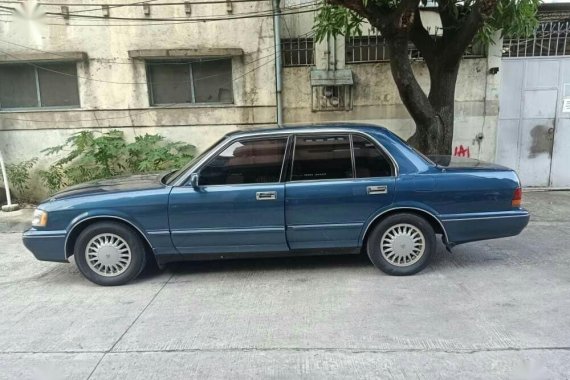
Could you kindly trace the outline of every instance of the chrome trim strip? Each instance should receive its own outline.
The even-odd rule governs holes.
[[[210,228],[199,229],[177,230],[172,230],[172,235],[189,234],[217,233],[228,233],[251,232],[281,232],[286,229],[283,227],[257,227],[255,228],[226,228],[222,229]]]
[[[290,158],[291,162],[289,173],[289,178],[286,178],[285,180],[286,184],[288,182],[293,182],[292,179],[295,161],[295,157],[297,142],[297,135],[292,135],[293,137],[293,144],[292,153]]]
[[[300,225],[289,225],[288,224],[287,229],[297,230],[298,229],[309,229],[330,228],[336,228],[357,227],[361,227],[364,223],[362,222],[360,223],[353,223],[331,224],[322,224]]]
[[[138,231],[144,238],[153,252],[154,248],[143,231],[128,220],[121,217],[116,216],[112,215],[98,215],[96,216],[88,217],[81,220],[71,227],[67,233],[64,245],[64,252],[66,260],[70,256],[67,253],[67,247],[70,234],[71,235],[72,231],[76,229],[80,225],[89,220],[96,219],[106,219],[104,218],[120,220],[124,222]]]
[[[311,182],[319,183],[322,182],[339,182],[343,181],[348,182],[354,184],[359,184],[355,181],[361,181],[363,182],[371,180],[382,180],[395,179],[395,177],[366,177],[362,178],[344,178],[326,179],[296,180],[287,182],[287,185],[290,185]]]
[[[510,215],[500,216],[478,217],[470,217],[462,218],[446,219],[442,219],[442,222],[449,222],[466,221],[477,220],[496,219],[517,218],[525,218],[529,216],[529,214],[520,214],[518,215]]]
[[[48,230],[44,231],[35,229],[29,229],[29,230],[23,232],[23,237],[37,238],[44,237],[48,238],[49,237],[65,237],[66,235],[66,231],[64,230]]]
[[[66,236],[65,234],[61,235],[25,235],[24,233],[23,238],[24,239],[34,239],[53,238],[65,238]]]
[[[283,180],[285,164],[288,157],[287,156],[287,155],[290,143],[291,145],[292,136],[288,136],[285,146],[285,148],[283,156],[281,169],[279,177],[279,183],[285,182]]]
[[[252,186],[250,187],[256,186],[260,187],[267,186],[271,186],[284,185],[284,183],[278,182],[265,182],[263,183],[254,183],[234,184],[229,184],[211,185],[207,185],[199,186],[204,189],[216,187],[234,187],[238,186],[243,187]]]
[[[353,133],[349,134],[350,152],[351,156],[352,174],[352,178],[355,179],[357,178],[356,171],[356,166],[354,150],[353,137]]]
[[[441,220],[435,215],[427,210],[415,207],[401,206],[403,207],[397,207],[391,208],[382,212],[374,217],[367,226],[364,232],[361,236],[361,240],[366,236],[369,230],[371,225],[379,218],[383,215],[391,211],[398,210],[414,210],[423,212],[433,217],[437,221],[441,228],[446,242],[449,243],[448,235],[446,230]]]
[[[159,230],[155,231],[147,231],[147,234],[150,235],[169,235],[170,233],[170,231],[168,230]]]
[[[394,177],[399,176],[399,167],[397,162],[389,151],[374,137],[368,133],[352,128],[330,127],[332,128],[323,128],[305,129],[297,131],[291,130],[282,131],[278,130],[271,131],[269,132],[261,130],[238,135],[229,135],[226,140],[223,140],[218,147],[210,152],[192,167],[188,169],[186,173],[177,180],[172,186],[182,186],[187,182],[190,175],[198,170],[215,155],[217,154],[234,142],[246,138],[263,138],[269,136],[276,136],[274,137],[284,136],[314,134],[331,134],[338,133],[357,134],[365,137],[369,139],[387,155],[392,162],[395,170]]]

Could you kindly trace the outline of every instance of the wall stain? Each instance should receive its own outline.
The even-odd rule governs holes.
[[[553,127],[545,125],[537,125],[531,129],[530,134],[532,140],[529,152],[529,158],[535,158],[539,155],[543,153],[547,153],[552,158],[553,140]]]

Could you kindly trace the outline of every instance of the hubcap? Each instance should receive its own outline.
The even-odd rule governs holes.
[[[118,276],[125,271],[129,267],[131,260],[131,254],[130,247],[124,239],[117,235],[109,233],[100,234],[91,239],[87,245],[85,252],[85,256],[88,264],[92,270],[100,275],[108,277]]]
[[[410,224],[402,223],[393,226],[386,231],[382,237],[381,242],[381,251],[384,258],[390,263],[396,266],[408,266],[414,264],[421,258],[425,251],[425,239],[423,233],[416,227]]]

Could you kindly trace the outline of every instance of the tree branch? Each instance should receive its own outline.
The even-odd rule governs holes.
[[[473,6],[470,13],[467,15],[463,24],[449,41],[444,51],[445,63],[449,65],[453,65],[460,60],[465,51],[486,19],[491,16],[497,6],[498,0],[478,0]]]
[[[403,102],[416,124],[425,124],[435,117],[435,112],[426,95],[420,86],[416,79],[411,66],[408,54],[408,39],[404,36],[388,39],[391,55],[390,63],[392,74],[401,98]]]
[[[416,8],[415,12],[414,21],[412,27],[410,31],[410,39],[418,49],[426,61],[426,63],[430,63],[435,60],[436,54],[436,43],[429,33],[425,28],[421,20],[419,8]]]

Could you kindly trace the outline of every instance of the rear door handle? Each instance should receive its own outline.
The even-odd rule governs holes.
[[[277,195],[275,191],[270,191],[268,192],[256,192],[256,200],[273,200],[277,199]]]
[[[381,186],[368,186],[367,189],[367,194],[370,195],[383,194],[387,194],[388,192],[387,186],[383,185],[379,185]]]

